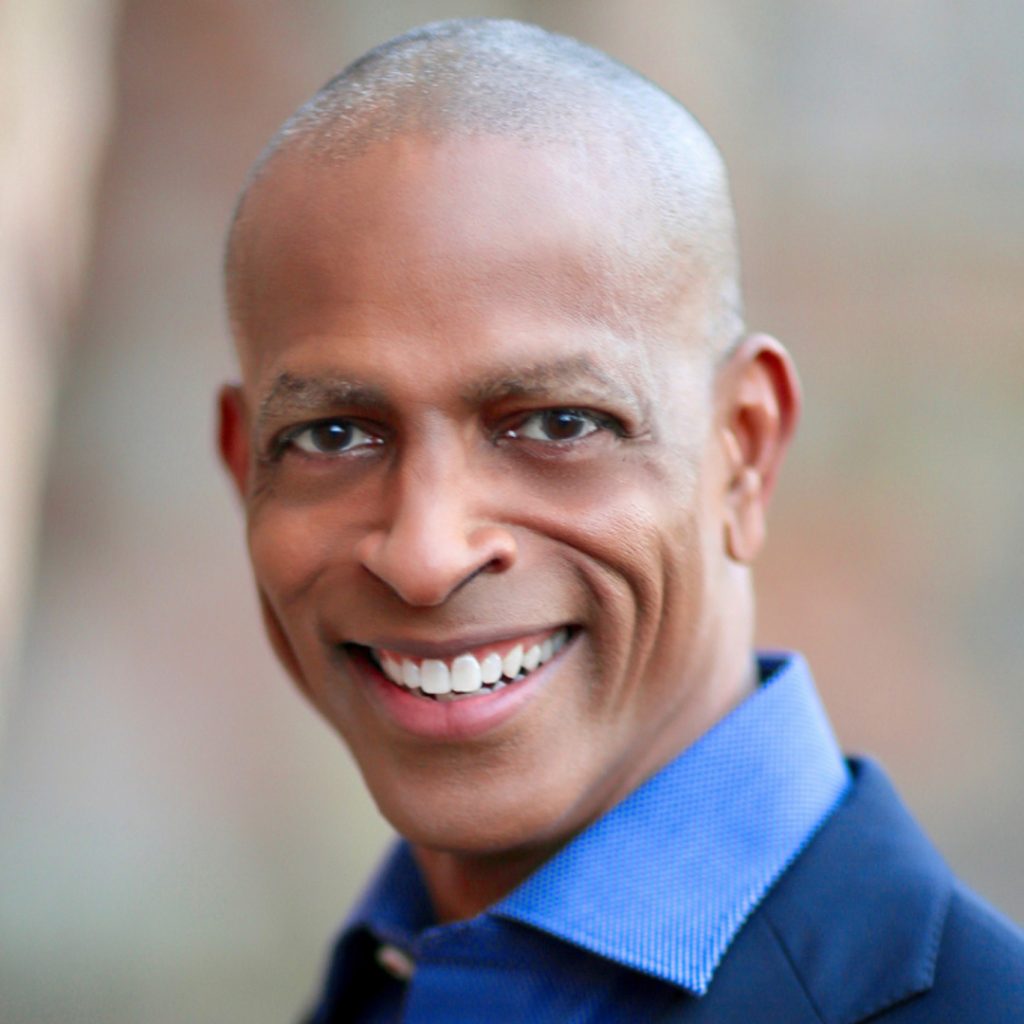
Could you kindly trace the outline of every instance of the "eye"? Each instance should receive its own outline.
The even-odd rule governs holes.
[[[594,414],[574,409],[562,408],[537,411],[527,416],[514,428],[508,431],[507,436],[545,442],[567,442],[579,440],[606,427],[606,423]]]
[[[329,419],[310,424],[293,430],[284,435],[281,440],[282,447],[292,446],[308,454],[324,456],[342,455],[351,451],[376,445],[382,443],[380,438],[368,432],[349,420],[343,419]]]

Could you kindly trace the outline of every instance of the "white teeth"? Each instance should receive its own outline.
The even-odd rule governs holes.
[[[404,660],[402,664],[402,675],[405,686],[414,689],[420,688],[420,669],[418,665],[408,660]]]
[[[423,661],[420,667],[420,685],[424,693],[435,695],[447,693],[452,690],[450,673],[448,667],[442,660],[428,659]]]
[[[523,663],[523,649],[521,645],[518,645],[505,655],[503,662],[503,674],[511,679],[518,675]]]
[[[492,650],[482,660],[469,653],[458,655],[450,664],[440,659],[426,659],[419,663],[405,659],[397,662],[393,656],[377,652],[377,659],[383,673],[395,683],[437,697],[477,693],[483,685],[496,690],[547,662],[564,647],[568,639],[568,630],[562,629],[524,651],[522,643],[515,646],[503,657]]]
[[[463,654],[454,660],[451,670],[451,690],[458,693],[469,693],[479,690],[482,684],[482,667],[476,657],[470,654]]]
[[[481,673],[482,683],[487,684],[497,683],[501,678],[503,669],[502,657],[495,652],[492,652],[485,657],[481,663]]]

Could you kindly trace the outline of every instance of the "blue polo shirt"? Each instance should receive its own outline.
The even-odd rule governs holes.
[[[346,925],[335,950],[322,1000],[310,1020],[314,1024],[343,1021],[467,1024],[480,1021],[581,1022],[633,1022],[649,1019],[705,992],[734,937],[774,883],[844,797],[850,777],[802,657],[796,654],[760,656],[761,684],[754,693],[678,757],[586,829],[503,899],[473,919],[437,926],[422,878],[407,844],[398,843]]]

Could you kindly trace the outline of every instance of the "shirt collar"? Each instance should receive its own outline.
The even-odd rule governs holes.
[[[618,963],[703,995],[733,938],[779,876],[803,848],[846,791],[849,775],[803,659],[798,655],[764,655],[759,660],[763,685],[677,758],[564,847],[484,916],[519,922]],[[417,933],[432,924],[429,901],[406,843],[398,846],[348,923],[371,928],[381,939],[409,944]]]

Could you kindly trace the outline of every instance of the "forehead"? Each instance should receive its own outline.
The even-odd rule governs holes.
[[[406,134],[372,147],[360,156],[336,162],[297,151],[278,153],[248,194],[234,241],[232,312],[247,378],[253,367],[279,363],[282,353],[327,337],[363,338],[422,339],[427,335],[478,337],[502,360],[514,359],[518,350],[535,362],[548,338],[615,339],[632,361],[685,330],[686,287],[659,229],[657,212],[646,199],[639,168],[608,142],[532,145],[501,137],[451,137],[438,139]]]

